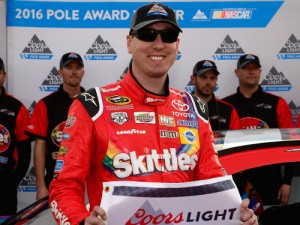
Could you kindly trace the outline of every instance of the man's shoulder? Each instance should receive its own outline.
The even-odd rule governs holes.
[[[220,99],[216,98],[217,105],[218,104],[222,106],[227,108],[234,109],[234,107],[231,103],[224,100],[225,99]]]
[[[53,99],[58,97],[60,95],[60,91],[59,90],[55,90],[57,91],[54,91],[45,96],[40,99],[40,101],[44,101],[45,102]]]
[[[91,117],[93,117],[99,112],[101,108],[102,102],[100,99],[100,88],[98,87],[93,87],[95,88],[91,88],[84,92],[76,96],[76,99],[78,99],[87,111]]]
[[[206,102],[197,96],[193,94],[187,94],[187,96],[190,96],[192,101],[194,102],[196,108],[196,112],[203,118],[206,120],[208,120],[208,106]]]
[[[14,96],[10,94],[7,94],[6,92],[5,97],[6,99],[7,97],[7,102],[9,102],[9,104],[17,107],[20,107],[24,105],[21,101]]]
[[[227,96],[221,99],[219,99],[228,103],[230,103],[230,101],[235,99],[239,96],[238,95],[237,93],[233,93],[233,94]]]

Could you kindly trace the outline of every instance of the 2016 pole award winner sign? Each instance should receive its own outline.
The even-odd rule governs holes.
[[[240,220],[241,214],[239,210],[241,202],[241,197],[230,175],[228,176],[206,180],[181,183],[165,183],[143,182],[105,182],[104,185],[101,207],[106,211],[108,216],[107,225],[153,225],[157,224],[162,225],[174,225],[178,224],[191,225],[197,224],[216,225],[237,225],[241,223]]]

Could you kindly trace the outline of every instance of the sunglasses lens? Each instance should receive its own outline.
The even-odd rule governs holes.
[[[139,39],[143,41],[149,42],[153,42],[156,38],[157,37],[157,33],[153,30],[140,30],[142,31],[138,31],[138,37],[137,35],[138,39]]]
[[[161,37],[163,42],[167,43],[171,43],[176,42],[178,38],[179,32],[174,30],[162,30],[160,33]]]
[[[140,30],[133,33],[132,34],[132,35],[137,37],[140,40],[148,42],[152,42],[156,40],[158,34],[160,34],[162,41],[166,43],[172,43],[176,41],[177,41],[179,33],[178,31],[174,30],[161,30],[143,29],[145,30]]]

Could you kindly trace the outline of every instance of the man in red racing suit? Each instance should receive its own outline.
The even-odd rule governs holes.
[[[100,206],[103,182],[114,181],[185,182],[222,176],[226,173],[219,163],[217,155],[213,147],[213,138],[211,128],[208,122],[207,105],[197,97],[181,91],[169,88],[168,71],[176,59],[179,41],[178,36],[181,30],[177,22],[174,10],[162,4],[152,3],[140,7],[133,17],[129,33],[126,37],[128,51],[132,56],[129,71],[121,81],[101,88],[94,88],[76,97],[69,110],[68,118],[65,126],[59,154],[54,171],[58,177],[51,182],[49,200],[50,206],[57,223],[62,224],[92,224],[103,225],[107,218],[104,211]],[[258,225],[252,210],[247,209],[248,203],[244,201],[241,205],[241,221],[247,221],[243,224],[253,224]],[[86,209],[84,197],[86,187],[90,204],[90,213]]]
[[[188,94],[169,87],[167,96],[158,96],[147,92],[136,82],[131,74],[127,73],[123,80],[117,83],[106,86],[100,89],[96,88],[80,95],[74,102],[69,111],[69,115],[64,132],[68,139],[62,140],[61,153],[56,163],[55,173],[59,173],[63,166],[63,172],[52,183],[50,187],[50,204],[53,212],[57,215],[57,219],[60,220],[59,215],[65,215],[71,224],[77,224],[90,214],[85,209],[84,199],[85,179],[87,179],[87,187],[91,208],[100,204],[102,192],[102,182],[122,180],[159,182],[185,182],[222,176],[225,172],[218,162],[218,158],[212,144],[212,135],[207,118],[207,105],[199,99]],[[78,132],[85,134],[83,139],[76,139]],[[61,197],[65,195],[73,196],[64,202]],[[75,197],[77,192],[81,192],[80,197]],[[70,158],[64,162],[64,156]],[[81,165],[90,165],[90,167],[85,167]],[[75,168],[78,173],[73,173]]]

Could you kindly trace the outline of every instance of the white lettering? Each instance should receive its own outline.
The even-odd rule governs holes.
[[[129,18],[130,14],[128,11],[124,10],[114,10],[110,11],[106,10],[88,10],[85,15],[83,19],[84,20],[126,20]]]
[[[55,200],[51,202],[51,210],[54,214],[56,219],[60,221],[60,225],[70,225],[70,222],[66,221],[68,220],[68,216],[67,218],[63,213],[64,212],[59,211],[57,207],[57,203]]]
[[[119,178],[125,178],[131,175],[138,175],[150,173],[156,171],[164,172],[166,170],[170,172],[179,170],[184,171],[193,170],[195,167],[199,157],[195,154],[191,156],[185,153],[183,153],[178,156],[176,154],[176,148],[171,148],[169,149],[163,149],[163,154],[158,154],[156,150],[151,150],[151,154],[137,156],[135,151],[130,152],[129,154],[123,153],[116,155],[113,159],[113,165],[116,170],[114,171],[115,175]]]

